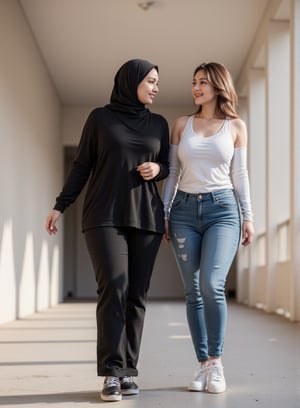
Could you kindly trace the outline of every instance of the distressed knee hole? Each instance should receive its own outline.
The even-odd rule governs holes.
[[[178,247],[179,250],[185,249],[184,248],[184,246],[186,239],[185,237],[181,238],[178,238],[176,235],[176,240]],[[178,252],[177,257],[178,255],[178,259],[181,259],[183,261],[187,261],[187,257],[188,258],[186,253],[182,253]]]
[[[183,261],[187,261],[187,254],[181,254],[180,256]]]
[[[176,238],[176,240],[178,244],[178,248],[182,248],[180,249],[184,248],[184,244],[186,240],[186,238]]]

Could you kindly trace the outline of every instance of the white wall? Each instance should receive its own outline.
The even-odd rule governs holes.
[[[238,81],[238,89],[245,90],[248,101],[249,141],[249,161],[256,232],[253,243],[244,254],[240,250],[238,261],[238,300],[266,311],[282,315],[293,321],[300,321],[299,287],[300,283],[299,252],[299,222],[300,216],[299,195],[299,171],[298,148],[300,119],[299,114],[299,82],[300,62],[299,55],[300,33],[300,0],[274,0],[269,3],[252,47],[248,55]]]
[[[61,300],[62,233],[56,238],[48,238],[44,229],[45,216],[53,205],[62,176],[61,121],[61,108],[59,99],[49,77],[18,2],[14,0],[0,0],[0,137],[1,141],[0,160],[0,181],[1,189],[0,212],[0,323],[18,318],[57,303]]]

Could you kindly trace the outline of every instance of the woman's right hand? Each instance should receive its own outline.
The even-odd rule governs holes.
[[[165,223],[165,231],[163,235],[163,240],[165,243],[169,243],[170,241],[169,226],[169,222],[166,218]]]
[[[49,214],[46,219],[46,221],[45,228],[49,235],[56,234],[58,230],[56,226],[56,223],[62,213],[60,211],[56,210],[53,209]]]

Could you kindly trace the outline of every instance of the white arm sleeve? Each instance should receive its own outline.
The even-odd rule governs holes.
[[[162,198],[164,206],[165,219],[168,219],[171,206],[173,200],[176,193],[177,188],[180,177],[180,162],[177,156],[177,150],[178,146],[171,143],[169,153],[169,174],[167,178],[164,183],[162,195]]]
[[[234,153],[231,165],[231,171],[233,186],[237,194],[243,218],[242,220],[253,221],[253,215],[250,197],[250,191],[248,174],[247,167],[247,148],[245,147],[234,148]]]

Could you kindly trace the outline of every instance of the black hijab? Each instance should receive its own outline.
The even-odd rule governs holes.
[[[107,108],[115,112],[121,121],[131,129],[140,130],[148,123],[149,117],[151,114],[149,110],[138,100],[137,91],[138,85],[154,67],[158,72],[158,67],[146,60],[140,59],[132,59],[123,64],[116,73],[114,80],[114,86],[111,95],[110,104],[106,105]]]

